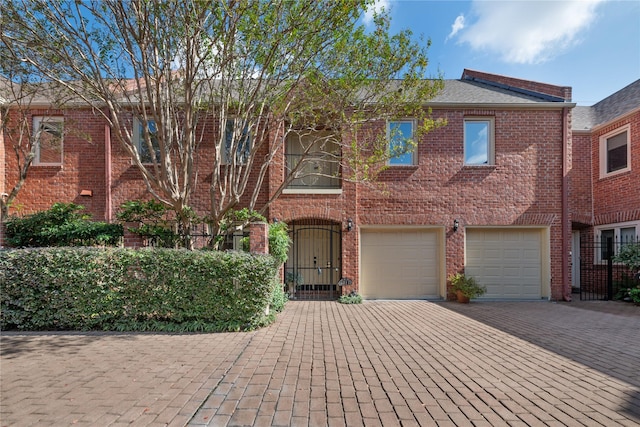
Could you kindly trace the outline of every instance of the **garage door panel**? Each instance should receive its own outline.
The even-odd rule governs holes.
[[[361,278],[360,291],[364,298],[405,299],[430,298],[439,297],[439,266],[437,232],[432,230],[417,230],[413,229],[395,231],[363,230],[361,234]]]
[[[466,229],[466,260],[465,271],[487,287],[487,292],[483,298],[507,298],[518,299],[541,298],[541,271],[542,267],[541,248],[541,231],[534,229]]]

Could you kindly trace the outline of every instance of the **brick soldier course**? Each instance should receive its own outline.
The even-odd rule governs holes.
[[[0,426],[56,425],[231,426],[249,425],[306,425],[387,426],[402,425],[481,426],[485,425],[640,426],[640,307],[614,302],[535,303],[513,302],[459,304],[418,301],[380,301],[351,306],[330,302],[290,302],[275,324],[255,332],[230,334],[4,333],[2,338]]]

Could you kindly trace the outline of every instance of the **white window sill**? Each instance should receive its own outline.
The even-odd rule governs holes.
[[[295,188],[293,189],[284,189],[282,194],[316,194],[337,195],[342,194],[342,188],[331,189],[309,188]]]

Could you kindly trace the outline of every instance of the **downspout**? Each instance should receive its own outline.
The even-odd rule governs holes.
[[[569,172],[569,110],[566,106],[563,110],[563,135],[562,156],[563,160],[562,175],[562,198],[561,203],[562,214],[561,212],[562,254],[562,285],[563,301],[572,301],[571,286],[569,279],[569,235],[570,237],[569,222],[570,218],[569,213],[569,187],[568,178]]]
[[[111,224],[112,220],[112,196],[111,192],[112,182],[112,171],[111,148],[111,138],[110,127],[107,123],[105,126],[105,196],[105,221]]]

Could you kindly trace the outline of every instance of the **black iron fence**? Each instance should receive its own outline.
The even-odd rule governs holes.
[[[150,233],[140,236],[142,245],[148,247],[187,247],[195,249],[209,248],[219,250],[241,250],[249,243],[245,241],[249,236],[249,227],[233,226],[226,234],[217,235],[212,233],[211,226],[206,223],[200,223],[198,224],[193,224],[188,231],[180,230],[177,224],[172,227],[168,227],[161,230],[156,228],[156,233]]]
[[[580,244],[580,255],[579,260],[580,264],[578,281],[581,300],[611,300],[619,298],[624,292],[624,290],[639,285],[640,281],[637,271],[633,271],[622,263],[617,261],[616,256],[627,245],[640,245],[640,241],[633,239],[617,240],[613,238],[606,238],[601,240],[583,240]]]

